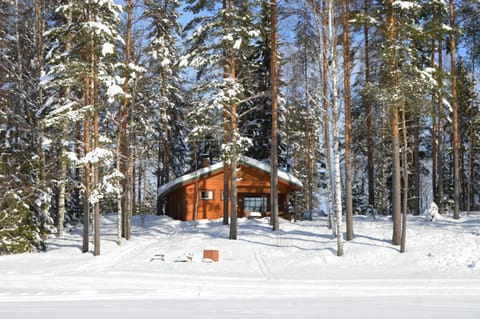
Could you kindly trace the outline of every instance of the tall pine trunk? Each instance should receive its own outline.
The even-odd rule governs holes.
[[[279,93],[278,84],[278,56],[277,58],[278,50],[278,33],[277,10],[277,0],[272,0],[271,3],[271,63],[270,67],[271,69],[272,106],[272,117],[271,140],[271,179],[270,183],[271,185],[270,200],[272,224],[273,232],[279,229],[278,195],[278,114],[278,97]]]
[[[60,182],[58,188],[58,207],[57,230],[57,236],[62,238],[64,230],[65,212],[66,188],[68,170],[67,163],[68,163],[67,154],[68,149],[64,145],[63,138],[66,138],[68,133],[68,122],[65,119],[61,125],[61,135],[60,166],[60,173],[59,171],[60,178]],[[64,87],[63,93],[64,99],[69,99],[71,92],[71,87]],[[71,38],[67,37],[65,48],[66,51],[69,52],[71,48]],[[70,10],[66,14],[67,24],[70,25],[72,21],[72,14]],[[67,61],[67,65],[69,64]]]
[[[406,228],[407,222],[408,200],[409,195],[408,174],[409,170],[408,165],[408,138],[407,134],[406,117],[405,98],[406,97],[402,96],[402,110],[401,108],[402,116],[402,132],[403,142],[402,159],[403,185],[402,216],[401,243],[400,252],[404,254],[406,247]]]
[[[432,94],[432,115],[431,113],[432,121],[432,142],[431,140],[432,148],[432,185],[433,199],[431,200],[438,202],[438,196],[437,173],[437,152],[438,148],[437,129],[437,102],[435,99],[435,94]],[[432,39],[431,58],[431,67],[435,67],[435,51],[436,43],[434,39]],[[442,55],[441,51],[439,51],[439,55]]]
[[[124,178],[122,182],[122,195],[121,199],[122,211],[122,237],[128,240],[130,239],[130,219],[132,206],[131,203],[132,197],[131,192],[132,186],[130,164],[128,132],[128,126],[130,110],[130,102],[128,97],[129,91],[129,72],[126,71],[123,89],[125,96],[120,112],[120,126],[119,130],[120,148],[120,169]],[[131,53],[131,29],[133,4],[132,0],[127,0],[127,22],[125,48],[125,64],[127,67],[130,63]]]
[[[451,71],[452,99],[452,121],[453,147],[454,161],[453,165],[454,169],[454,209],[453,219],[459,219],[460,217],[461,181],[460,170],[460,148],[459,125],[459,109],[457,93],[456,61],[456,44],[455,35],[451,34],[450,37]],[[449,0],[450,14],[449,19],[450,21],[450,27],[455,29],[455,19],[454,0]]]
[[[90,163],[87,161],[84,168],[84,176],[83,213],[83,241],[82,252],[84,253],[88,252],[89,248],[89,239],[90,217],[90,172]],[[84,154],[87,155],[90,151],[90,122],[88,116],[84,121]],[[90,75],[88,71],[84,81],[85,83],[84,101],[85,105],[90,105]]]
[[[418,114],[414,114],[414,130],[413,134],[414,142],[413,156],[414,174],[415,174],[414,179],[414,215],[419,215],[421,211],[421,188],[420,173],[421,175],[420,168],[420,156],[419,152],[420,144],[420,120]]]
[[[392,212],[393,226],[392,243],[395,245],[401,245],[401,176],[400,153],[399,120],[398,102],[395,98],[391,101],[390,110],[390,119],[392,143]],[[395,88],[395,83],[394,72],[396,71],[395,44],[395,19],[393,9],[393,0],[387,0],[387,27],[387,38],[388,52],[387,56],[390,74],[386,75],[391,79],[389,84],[393,91]]]
[[[313,204],[312,196],[313,197],[312,183],[313,177],[313,166],[312,168],[313,160],[312,162],[313,157],[311,145],[311,127],[310,118],[309,95],[309,89],[308,82],[309,84],[308,73],[308,52],[306,44],[303,48],[303,56],[304,60],[303,65],[304,70],[305,99],[306,125],[305,129],[306,145],[305,159],[306,167],[306,186],[304,191],[305,197],[306,212],[308,212],[310,222],[313,218],[312,208]]]
[[[349,0],[343,0],[343,48],[344,70],[344,85],[345,133],[344,131],[345,137],[345,190],[346,212],[346,240],[348,241],[353,240],[354,235],[353,224],[352,190],[352,174],[351,151],[351,133],[352,129],[351,116],[351,102],[350,87],[351,59],[350,55],[349,8]]]
[[[99,79],[99,72],[98,68],[99,62],[99,57],[94,48],[93,52],[93,122],[93,146],[95,151],[99,149]],[[94,220],[94,255],[99,257],[100,253],[100,208],[98,198],[94,204],[93,208]],[[99,164],[97,160],[93,166],[93,184],[97,189],[99,186],[100,179],[99,170]],[[97,19],[95,9],[93,20],[96,21]],[[95,39],[93,43],[96,49],[96,42]]]
[[[230,190],[231,170],[227,159],[224,159],[223,164],[223,170],[224,176],[223,183],[224,187],[223,192],[223,225],[229,225],[229,212]],[[223,141],[224,145],[228,144],[230,140],[230,129],[229,124],[231,121],[229,118],[229,106],[225,103],[223,106]],[[228,65],[227,58],[228,52],[223,53],[225,56],[223,66],[223,75],[224,81],[228,76]],[[224,11],[227,10],[227,1],[223,0],[222,2]]]
[[[238,226],[237,222],[238,216],[237,191],[237,167],[238,155],[237,138],[238,134],[237,121],[237,103],[232,97],[230,101],[231,131],[231,140],[233,152],[231,159],[231,180],[230,201],[231,209],[230,239],[237,240],[237,230]],[[235,70],[236,64],[235,50],[232,45],[230,49],[229,78],[230,76],[231,85],[235,85],[236,78],[236,74]],[[233,7],[233,0],[228,0],[228,7],[229,14],[228,21],[228,27],[230,32],[233,32],[233,16],[234,12]]]
[[[374,164],[373,155],[374,149],[373,145],[372,112],[372,105],[370,97],[370,92],[367,91],[365,99],[366,122],[367,128],[367,165],[368,187],[368,200],[369,204],[373,207],[375,206],[375,194],[374,171]],[[368,90],[370,82],[370,76],[369,41],[369,30],[368,25],[366,22],[364,25],[364,39],[365,71],[365,84]],[[364,10],[366,17],[369,12],[369,0],[365,0],[364,3],[365,7]]]
[[[437,131],[438,137],[437,141],[438,145],[437,148],[437,152],[438,184],[437,188],[438,194],[438,205],[439,213],[442,214],[444,210],[444,198],[443,175],[443,136],[444,132],[443,125],[443,95],[442,90],[440,90],[437,105],[437,115],[438,119],[437,126]],[[443,65],[442,41],[439,41],[438,46],[438,69],[442,71]],[[441,89],[443,85],[442,75],[439,75],[438,83]]]
[[[90,163],[86,161],[84,169],[84,177],[83,216],[84,220],[83,231],[83,241],[82,252],[85,253],[89,251],[89,239],[90,217],[90,173],[91,175]],[[84,105],[87,106],[91,105],[90,87],[91,85],[91,50],[92,52],[91,44],[91,40],[88,36],[85,54],[84,52],[85,57],[86,73],[84,80]],[[91,127],[89,117],[88,115],[84,120],[84,137],[83,135],[84,143],[84,154],[85,156],[91,151],[90,142],[90,133]],[[84,18],[88,23],[90,20],[90,8],[87,3],[86,13]]]

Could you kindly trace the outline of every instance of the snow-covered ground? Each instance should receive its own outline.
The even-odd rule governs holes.
[[[0,318],[82,318],[86,315],[105,318],[130,318],[136,313],[147,318],[290,318],[295,317],[318,318],[322,315],[337,318],[480,318],[480,212],[456,221],[444,217],[430,223],[429,218],[409,216],[406,254],[399,254],[399,248],[390,244],[392,224],[390,218],[355,217],[355,239],[345,244],[345,257],[336,257],[336,240],[332,238],[324,217],[317,217],[313,222],[305,221],[294,223],[282,221],[280,231],[272,232],[267,219],[239,220],[238,241],[228,240],[229,228],[216,221],[185,222],[174,221],[166,217],[134,217],[132,239],[121,246],[116,245],[116,215],[110,215],[102,219],[102,255],[81,254],[81,229],[72,230],[63,237],[49,239],[47,253],[0,256]],[[203,249],[217,248],[220,253],[220,261],[216,263],[203,262]],[[181,262],[189,254],[194,255],[191,261]],[[164,261],[154,255],[164,255]]]

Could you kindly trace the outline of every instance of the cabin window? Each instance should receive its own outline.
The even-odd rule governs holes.
[[[200,193],[200,199],[203,200],[213,200],[214,198],[214,192],[211,190],[201,190]]]
[[[265,212],[267,209],[267,197],[265,196],[249,196],[244,198],[243,202],[244,206],[244,211],[248,211],[249,212],[253,211],[260,212]]]

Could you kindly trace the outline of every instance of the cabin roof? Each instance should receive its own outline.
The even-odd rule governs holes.
[[[176,188],[180,185],[188,184],[193,183],[196,178],[200,178],[207,175],[211,175],[218,171],[223,170],[224,162],[220,162],[200,169],[191,173],[184,175],[173,180],[163,185],[158,188],[157,197],[163,197],[170,191]],[[268,174],[269,176],[271,172],[271,167],[269,164],[261,162],[255,159],[249,157],[243,156],[239,158],[238,163],[248,166]],[[302,188],[303,186],[302,182],[292,174],[278,169],[278,179],[289,184]]]

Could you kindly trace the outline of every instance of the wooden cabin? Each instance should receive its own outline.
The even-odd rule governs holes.
[[[206,165],[202,168],[192,173],[185,175],[159,187],[158,192],[159,199],[165,201],[165,214],[175,219],[187,221],[194,220],[195,196],[198,195],[197,210],[197,219],[217,219],[223,217],[224,193],[224,174],[223,163],[218,163],[211,165]],[[260,216],[268,216],[270,212],[270,175],[271,169],[269,165],[248,157],[242,157],[238,163],[237,202],[238,217]],[[299,190],[303,187],[301,181],[291,174],[278,170],[278,203],[280,216],[288,214],[289,193]],[[196,193],[196,183],[199,187]]]

